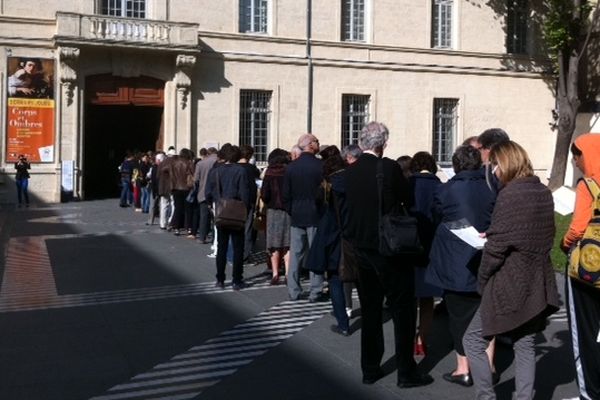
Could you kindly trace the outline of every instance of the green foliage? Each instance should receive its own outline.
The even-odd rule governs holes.
[[[581,5],[578,11],[573,0],[545,0],[544,4],[546,8],[544,15],[543,33],[548,47],[551,52],[552,56],[556,58],[561,51],[566,57],[570,54],[572,50],[577,49],[582,40],[590,13],[593,7],[590,1],[583,0]]]
[[[555,270],[560,271],[564,271],[567,260],[566,256],[560,248],[560,244],[567,230],[571,220],[572,214],[565,216],[555,213],[555,217],[556,231],[553,248],[551,252],[551,256],[552,264]]]

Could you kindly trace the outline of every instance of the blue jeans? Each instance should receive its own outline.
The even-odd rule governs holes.
[[[121,206],[125,206],[133,203],[133,195],[131,189],[131,179],[128,177],[122,177],[121,180],[121,187],[120,204]]]
[[[338,273],[330,273],[328,281],[330,294],[334,315],[336,319],[338,327],[342,330],[349,331],[349,320],[348,316],[346,312],[346,305],[344,293],[343,283],[340,279]]]
[[[151,189],[147,186],[143,187],[141,187],[141,204],[142,212],[144,213],[148,213],[150,208]]]
[[[20,205],[22,204],[23,196],[25,200],[25,204],[29,205],[28,188],[28,178],[25,178],[21,179],[17,179],[16,182],[18,200],[18,204]]]

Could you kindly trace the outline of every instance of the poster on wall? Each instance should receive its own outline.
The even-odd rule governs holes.
[[[26,157],[30,163],[54,162],[55,124],[54,77],[54,60],[48,59],[17,57],[8,57],[7,86],[7,109],[6,162],[16,162],[21,154]]]

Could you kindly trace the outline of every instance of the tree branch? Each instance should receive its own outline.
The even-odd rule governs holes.
[[[600,15],[600,1],[597,1],[596,6],[592,15],[590,26],[586,34],[586,37],[584,42],[579,52],[579,57],[577,61],[577,65],[578,65],[586,49],[590,39],[592,32],[597,20],[599,19]]]

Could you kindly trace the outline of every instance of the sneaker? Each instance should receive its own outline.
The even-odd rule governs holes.
[[[239,291],[247,287],[246,283],[242,281],[243,282],[233,283],[232,287],[234,291]]]
[[[225,289],[225,286],[224,282],[218,281],[215,284],[215,288]]]
[[[215,253],[211,253],[206,256],[209,258],[216,258],[217,254]]]

